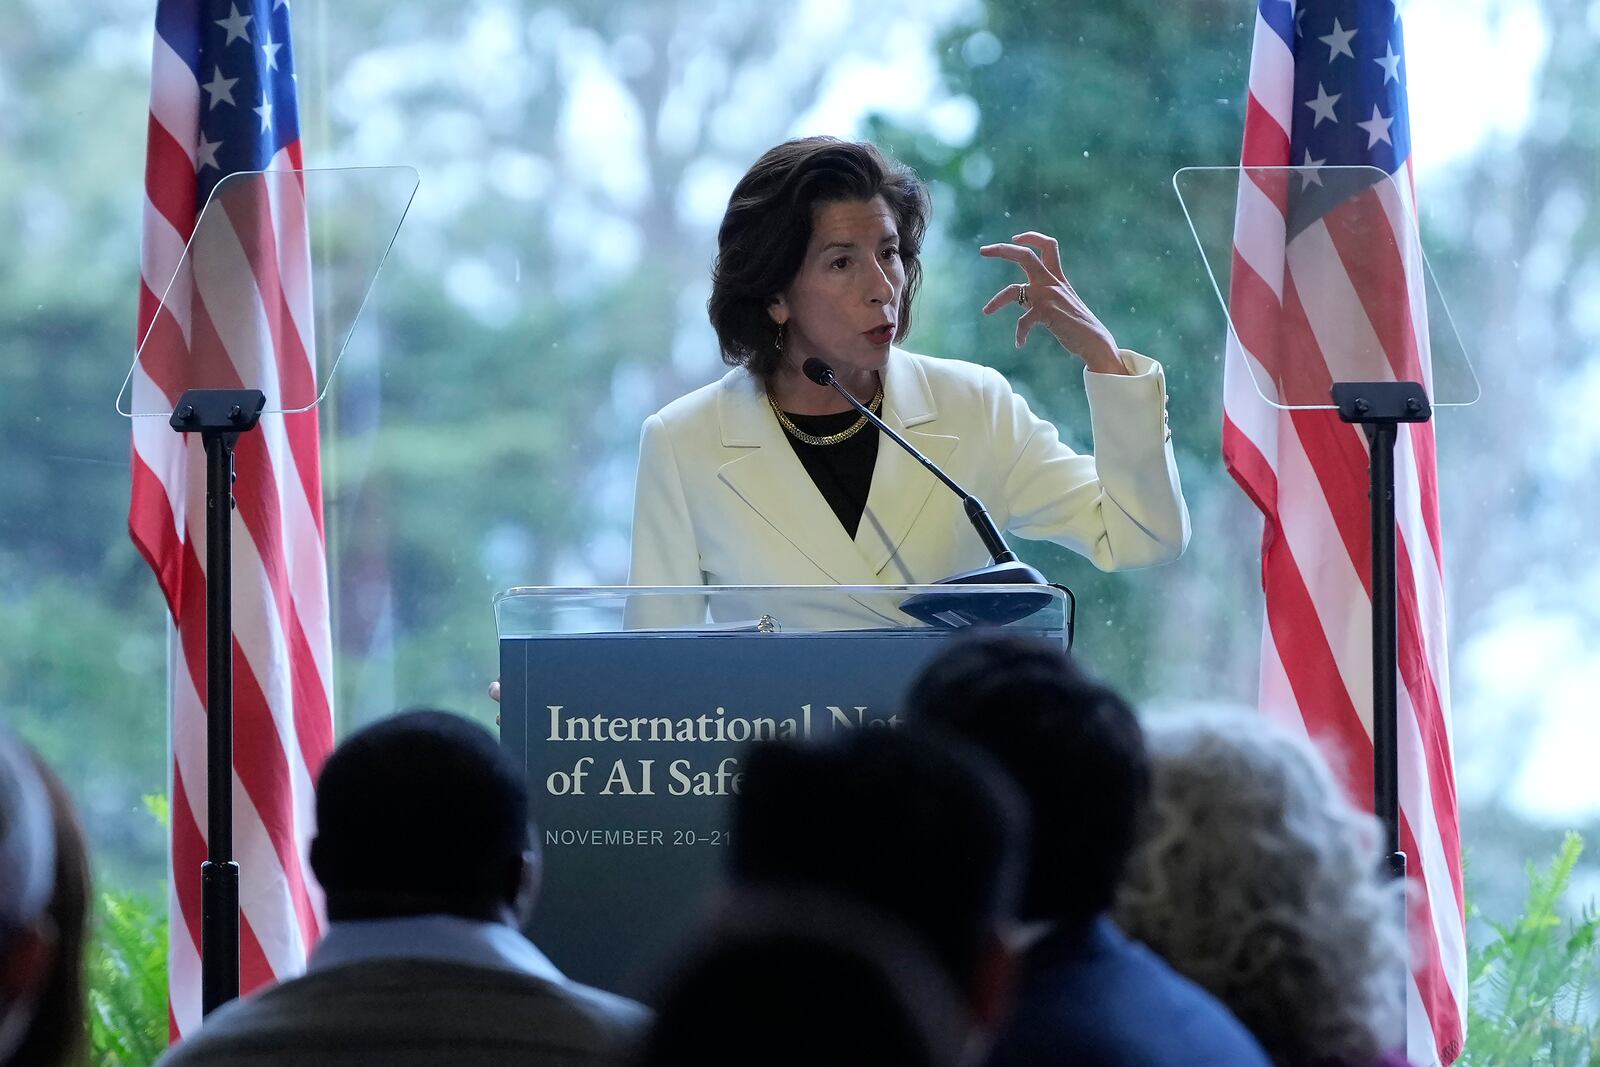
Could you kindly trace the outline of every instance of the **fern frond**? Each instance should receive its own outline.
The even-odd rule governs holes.
[[[100,893],[93,941],[87,962],[90,1047],[94,1063],[108,1067],[146,1067],[159,1057],[167,1045],[167,921],[165,909],[139,894],[112,890]]]
[[[1469,949],[1468,1041],[1460,1062],[1463,1067],[1600,1067],[1600,1031],[1589,1008],[1593,990],[1600,981],[1600,919],[1591,903],[1576,924],[1564,920],[1562,906],[1584,845],[1581,836],[1569,832],[1557,852],[1543,869],[1528,865],[1528,893],[1522,915],[1508,924],[1490,920],[1469,905],[1469,913],[1494,933],[1492,938]]]

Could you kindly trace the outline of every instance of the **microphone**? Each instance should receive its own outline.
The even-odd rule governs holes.
[[[979,498],[968,492],[841,385],[830,365],[815,356],[806,359],[801,368],[806,377],[816,384],[833,388],[855,409],[962,500],[965,512],[991,558],[991,565],[943,578],[932,584],[969,585],[1050,585],[1041,572],[1017,559]],[[929,624],[951,627],[979,624],[1002,625],[1028,616],[1042,609],[1052,598],[1043,592],[1032,596],[1018,593],[1005,596],[971,596],[955,601],[949,596],[918,595],[907,599],[900,609]]]

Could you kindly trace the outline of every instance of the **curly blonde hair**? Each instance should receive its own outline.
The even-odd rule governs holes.
[[[1395,1043],[1404,1014],[1399,995],[1406,949],[1400,922],[1402,887],[1379,875],[1377,821],[1352,807],[1319,754],[1303,740],[1256,716],[1207,715],[1146,724],[1153,767],[1151,799],[1114,913],[1120,925],[1218,998],[1251,1030],[1278,1067],[1297,1067],[1329,1061],[1365,1065]]]

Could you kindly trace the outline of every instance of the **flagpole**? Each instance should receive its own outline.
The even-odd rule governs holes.
[[[233,700],[231,519],[235,504],[232,492],[234,448],[240,433],[255,428],[266,400],[260,390],[192,389],[182,393],[169,424],[179,433],[200,432],[207,460],[206,543],[207,572],[207,858],[202,866],[202,1014],[206,1014],[239,996],[239,867],[233,856],[233,809],[232,798],[234,705]]]

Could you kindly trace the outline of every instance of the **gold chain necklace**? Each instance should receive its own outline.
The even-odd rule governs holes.
[[[814,446],[828,446],[840,443],[852,437],[868,424],[867,416],[860,416],[856,422],[844,430],[825,436],[812,435],[800,429],[781,408],[769,390],[767,397],[778,421],[787,433],[803,443]],[[884,394],[881,382],[875,394],[867,406],[874,414],[879,413]]]

